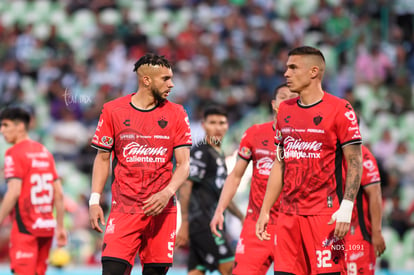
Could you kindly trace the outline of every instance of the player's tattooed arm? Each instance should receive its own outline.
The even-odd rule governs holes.
[[[362,153],[360,144],[352,144],[343,147],[343,151],[345,159],[347,163],[346,179],[345,186],[345,191],[343,199],[349,200],[354,202],[359,189],[362,175]]]

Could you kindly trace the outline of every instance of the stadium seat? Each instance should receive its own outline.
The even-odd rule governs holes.
[[[375,97],[373,89],[371,86],[363,84],[354,85],[353,94],[356,100],[359,100],[362,104],[362,110],[361,110],[363,118],[367,121],[371,121],[373,119],[374,115],[374,111],[378,109],[380,104],[379,103],[377,98]]]
[[[403,238],[404,254],[414,259],[414,229],[409,229],[411,230],[406,231]]]
[[[374,115],[371,120],[372,121],[370,126],[371,134],[372,134],[371,138],[371,142],[375,142],[379,140],[381,137],[385,129],[389,129],[391,130],[391,134],[394,139],[398,140],[400,135],[399,134],[397,126],[397,121],[396,116],[392,114],[387,112],[381,112]]]
[[[139,1],[122,0],[117,0],[117,3],[120,7],[129,9],[130,8],[132,7],[134,2],[139,2]],[[142,1],[140,2],[145,2],[146,1]]]
[[[275,0],[274,3],[274,9],[280,17],[287,18],[289,15],[291,6],[293,5],[293,1],[291,0]]]
[[[34,23],[41,22],[47,22],[49,16],[52,9],[52,5],[50,1],[48,0],[39,0],[35,1],[32,1],[28,6],[28,10],[32,11],[26,15],[28,16],[32,16],[33,18],[32,19]]]
[[[40,23],[36,23],[33,28],[33,34],[36,38],[40,40],[44,40],[48,38],[50,35],[51,28],[49,23],[41,22]]]
[[[82,9],[77,11],[72,15],[72,26],[75,30],[75,31],[79,33],[83,33],[87,32],[91,29],[92,29],[96,27],[96,17],[94,13],[90,10],[86,9]]]
[[[27,6],[28,6],[26,1],[12,1],[9,6],[6,13],[3,14],[6,14],[11,15],[11,16],[14,20],[14,22],[22,23],[25,24],[26,18],[27,14],[28,16],[27,10]]]
[[[413,186],[409,184],[405,185],[401,185],[402,190],[401,191],[401,206],[403,209],[407,209],[411,204],[414,200],[414,186]],[[413,249],[414,247],[414,242],[413,244]]]
[[[306,17],[315,12],[317,9],[319,5],[319,0],[310,0],[304,1],[300,0],[296,0],[294,3],[294,6],[296,11],[299,16]]]
[[[413,129],[414,121],[414,112],[412,111],[410,111],[399,117],[398,122],[398,126],[404,135],[405,138],[414,138],[414,127]]]
[[[48,15],[49,23],[57,26],[61,26],[67,23],[68,19],[68,17],[65,11],[61,8],[57,6],[51,10],[49,16]]]
[[[100,12],[99,17],[100,22],[106,25],[118,25],[121,23],[122,19],[122,17],[119,11],[120,10],[110,9],[105,9]]]

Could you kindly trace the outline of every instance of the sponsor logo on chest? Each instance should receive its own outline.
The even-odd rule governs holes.
[[[123,156],[126,160],[126,162],[153,162],[162,163],[166,162],[167,155],[168,149],[162,146],[154,147],[149,146],[146,144],[141,144],[136,142],[132,142],[123,147]]]

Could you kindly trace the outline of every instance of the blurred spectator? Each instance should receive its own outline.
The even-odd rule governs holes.
[[[402,209],[400,203],[400,199],[399,195],[394,195],[392,198],[392,210],[390,214],[389,213],[388,221],[390,226],[397,231],[399,235],[401,241],[404,237],[404,233],[411,227],[412,227],[411,223],[409,222],[409,218],[405,210]]]
[[[71,161],[75,160],[79,153],[82,146],[86,144],[90,135],[87,131],[86,127],[82,123],[76,119],[75,115],[69,110],[65,108],[62,108],[60,113],[62,118],[54,123],[53,129],[51,134],[54,140],[55,148],[53,152],[55,158],[57,162],[62,161]]]
[[[391,74],[391,70],[393,66],[390,59],[382,52],[378,44],[374,44],[373,46],[368,49],[364,47],[360,47],[356,61],[355,70],[356,83],[366,83],[371,85],[374,87],[378,87],[383,84]]]
[[[351,18],[348,13],[347,15],[347,11],[341,4],[337,4],[333,9],[331,16],[327,18],[324,25],[326,33],[326,38],[335,44],[337,44],[345,39],[349,36],[352,29],[352,23]]]
[[[16,60],[10,58],[1,63],[0,72],[0,96],[2,104],[7,104],[12,102],[16,100],[16,90],[18,90],[21,77],[19,73]]]
[[[374,143],[372,147],[373,153],[374,155],[381,164],[384,164],[388,158],[392,156],[396,150],[397,146],[397,142],[393,139],[391,133],[392,129],[385,129],[382,134],[381,138],[378,142]]]
[[[404,140],[398,143],[395,153],[390,155],[384,162],[386,168],[391,174],[395,174],[400,180],[400,184],[404,186],[405,185],[410,185],[414,186],[414,154],[408,150],[407,144]]]

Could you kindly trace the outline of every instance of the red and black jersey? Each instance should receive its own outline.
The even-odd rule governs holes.
[[[275,140],[282,149],[285,166],[283,187],[280,210],[281,212],[302,215],[330,215],[339,208],[339,203],[342,198],[342,147],[351,144],[361,144],[361,137],[356,116],[350,103],[325,92],[323,98],[317,103],[305,106],[301,105],[297,98],[285,101],[280,104],[277,120],[277,127]]]
[[[366,193],[362,190],[366,187],[372,184],[381,184],[380,175],[377,163],[375,158],[369,150],[364,146],[362,146],[363,164],[363,171],[361,181],[361,187],[358,193],[356,201],[354,205],[353,214],[351,222],[351,231],[360,225],[362,234],[365,240],[370,241],[372,230],[370,218],[369,213],[369,202]],[[343,179],[345,180],[345,174],[347,166],[344,160],[343,170],[344,168],[344,175]]]
[[[146,199],[165,188],[171,181],[173,165],[172,161],[174,149],[183,146],[191,146],[192,142],[188,117],[182,106],[171,102],[167,100],[150,110],[140,110],[131,104],[131,94],[104,104],[101,116],[92,141],[92,146],[98,149],[113,152],[114,162],[114,181],[112,185],[112,211],[127,213],[143,213],[142,207]],[[176,211],[173,197],[164,211]]]
[[[251,219],[257,221],[259,215],[266,189],[268,179],[276,154],[276,146],[274,143],[274,133],[273,122],[266,122],[268,123],[254,125],[248,129],[246,131],[242,137],[238,152],[239,157],[249,162],[251,159],[253,162],[253,170],[249,198],[249,202],[247,210],[246,217]],[[278,210],[280,202],[279,199],[271,210],[269,223],[275,224],[278,214],[277,210]]]
[[[16,222],[20,232],[42,237],[46,237],[53,236],[56,223],[53,215],[54,195],[54,181],[58,178],[53,157],[49,151],[41,144],[32,140],[28,139],[14,145],[6,151],[5,158],[5,177],[7,181],[14,178],[22,180],[22,185],[21,192],[16,205],[14,213],[15,217],[14,222]]]

